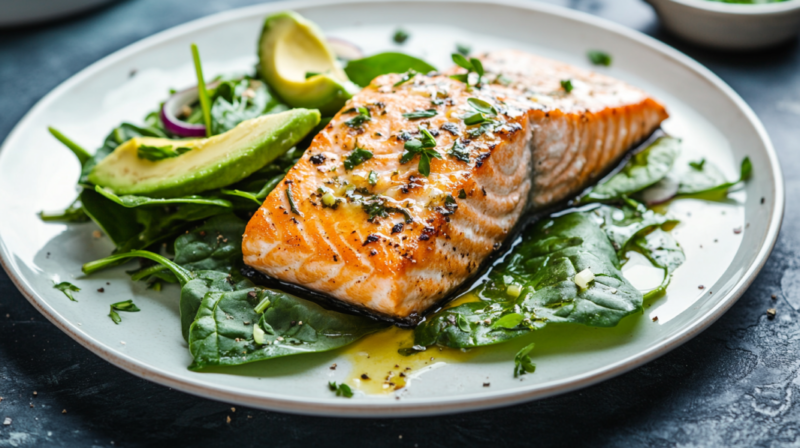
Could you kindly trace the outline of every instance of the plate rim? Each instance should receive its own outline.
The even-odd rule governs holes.
[[[607,366],[573,377],[568,381],[508,390],[489,394],[472,393],[423,402],[376,400],[372,402],[353,402],[344,400],[309,398],[269,393],[256,395],[226,386],[212,385],[170,373],[107,347],[66,320],[30,287],[16,268],[12,254],[0,235],[0,263],[22,295],[54,325],[92,353],[135,376],[197,396],[268,410],[308,415],[351,417],[409,417],[473,411],[507,406],[544,398],[590,386],[627,372],[669,352],[691,339],[714,323],[745,293],[765,264],[777,240],[785,208],[784,182],[777,155],[765,128],[754,112],[738,94],[715,74],[695,60],[675,49],[640,32],[589,14],[559,6],[519,0],[428,0],[438,3],[463,3],[475,5],[496,5],[533,11],[576,21],[616,34],[643,45],[700,76],[719,90],[739,108],[764,145],[769,165],[774,175],[772,182],[774,194],[765,235],[754,261],[736,282],[729,292],[705,313],[679,332],[643,351]],[[217,24],[283,9],[311,8],[319,6],[400,3],[396,0],[314,0],[292,1],[287,0],[232,9],[196,19],[161,31],[111,53],[73,75],[42,97],[11,130],[0,148],[0,153],[16,139],[18,133],[37,114],[74,85],[127,57],[151,46]]]

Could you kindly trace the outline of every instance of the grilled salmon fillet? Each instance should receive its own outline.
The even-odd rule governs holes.
[[[470,86],[447,76],[466,72],[458,67],[445,74],[379,76],[351,100],[314,139],[300,161],[291,169],[250,220],[242,243],[245,263],[270,277],[293,283],[392,319],[412,320],[471,277],[492,252],[498,248],[524,213],[570,198],[605,174],[631,146],[649,136],[668,116],[664,107],[644,92],[612,78],[510,49],[481,56],[486,73],[480,87]],[[573,88],[568,94],[560,81],[571,80]],[[428,156],[413,152],[422,142]],[[428,176],[423,159],[430,159]]]

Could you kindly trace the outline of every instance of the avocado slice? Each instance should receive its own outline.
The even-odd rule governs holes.
[[[313,23],[294,12],[288,11],[272,15],[266,18],[260,39],[259,54],[262,77],[271,86],[284,102],[293,107],[315,108],[320,110],[323,116],[331,116],[339,110],[358,88],[350,82],[347,76],[337,63],[335,54],[329,47],[321,30]]]
[[[321,121],[318,110],[294,109],[282,113],[266,115],[245,121],[229,131],[206,139],[186,140],[175,140],[147,137],[136,137],[122,144],[93,168],[88,177],[89,182],[111,189],[115,194],[136,194],[157,197],[177,197],[222,187],[240,181],[281,155],[303,139]],[[147,155],[154,152],[172,154],[168,157],[159,159]]]

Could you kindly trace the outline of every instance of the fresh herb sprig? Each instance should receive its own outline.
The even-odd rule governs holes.
[[[467,103],[477,112],[464,118],[464,123],[469,126],[483,123],[491,120],[497,116],[497,110],[489,103],[480,99],[472,97],[467,100]]]
[[[350,119],[344,122],[346,126],[353,128],[358,128],[362,126],[366,122],[371,120],[371,114],[368,108],[362,106],[350,110],[349,112],[357,112],[357,115]]]
[[[179,156],[187,152],[191,151],[191,148],[183,147],[174,148],[169,145],[157,147],[155,146],[142,145],[137,148],[137,158],[153,161],[158,161]]]
[[[343,383],[336,384],[336,382],[328,382],[328,386],[331,391],[335,393],[336,396],[341,396],[346,398],[350,398],[354,395],[351,389],[347,384]]]
[[[534,343],[531,343],[520,350],[515,356],[514,376],[515,378],[523,374],[528,373],[534,373],[536,366],[532,362],[530,356],[528,355],[534,348]]]
[[[426,177],[430,175],[430,166],[431,158],[441,159],[442,155],[435,150],[437,143],[432,134],[425,128],[419,126],[420,138],[411,139],[404,144],[404,151],[400,160],[401,164],[409,163],[418,153],[420,157],[418,168],[419,172]]]
[[[344,162],[344,166],[346,170],[351,170],[357,166],[372,158],[374,154],[370,151],[362,148],[355,147],[353,151],[345,158]]]
[[[567,93],[571,93],[574,87],[570,78],[565,80],[561,80],[560,83],[563,90]]]
[[[119,324],[122,320],[118,312],[137,312],[142,311],[130,300],[119,302],[110,305],[110,311],[109,316],[115,324]]]
[[[436,109],[429,109],[425,110],[419,109],[420,110],[415,110],[411,112],[401,114],[403,117],[412,120],[414,119],[431,118],[437,115]]]
[[[74,285],[68,282],[63,282],[56,284],[54,284],[53,288],[62,291],[67,298],[72,301],[77,302],[72,293],[81,291],[81,289]]]
[[[469,75],[475,72],[478,76],[477,83],[478,85],[482,84],[485,73],[482,63],[478,58],[470,58],[469,60],[463,55],[459,53],[452,53],[452,59],[455,64],[467,70],[467,73],[461,74],[451,75],[450,78],[469,84]]]

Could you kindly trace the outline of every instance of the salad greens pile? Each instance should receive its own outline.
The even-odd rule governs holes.
[[[93,220],[116,246],[111,256],[84,264],[86,275],[133,260],[139,260],[139,267],[128,272],[133,281],[142,281],[159,291],[164,283],[179,284],[181,330],[194,360],[189,369],[237,365],[278,357],[332,350],[387,327],[387,323],[332,310],[284,292],[259,286],[242,275],[243,259],[241,244],[246,222],[302,154],[319,128],[312,130],[305,139],[248,176],[223,187],[180,197],[156,197],[118,193],[88,180],[93,168],[129,139],[150,137],[181,142],[182,136],[170,133],[159,111],[147,115],[142,126],[124,122],[109,133],[101,147],[91,154],[54,128],[49,131],[76,155],[81,164],[78,197],[64,212],[40,215],[44,221],[82,222]],[[674,271],[684,260],[683,250],[668,231],[678,220],[650,209],[645,205],[678,197],[723,198],[730,189],[749,178],[752,168],[748,159],[743,160],[739,179],[730,183],[712,163],[702,160],[680,167],[674,164],[680,152],[680,140],[663,136],[631,158],[621,170],[593,187],[574,202],[581,208],[567,210],[529,226],[506,256],[488,271],[484,281],[470,291],[479,300],[440,310],[426,318],[414,331],[414,346],[401,349],[401,353],[412,353],[433,345],[461,348],[498,344],[545,327],[548,323],[573,323],[602,327],[614,326],[625,317],[642,311],[643,301],[664,293]],[[185,124],[204,124],[208,136],[223,134],[249,120],[290,109],[280,98],[279,91],[256,72],[247,76],[215,79],[205,86],[198,54],[194,52],[198,78],[198,99],[184,106],[180,114]],[[364,87],[377,75],[404,72],[406,79],[435,69],[424,61],[399,53],[383,53],[347,62],[343,69],[353,83]],[[643,294],[624,277],[621,270],[631,252],[639,252],[664,273],[662,285]],[[139,146],[139,156],[155,162],[182,155],[179,146]],[[532,372],[535,368],[529,356],[532,343],[516,354],[514,375]],[[118,312],[136,312],[140,309],[130,300],[111,304],[109,316],[116,325],[124,322]],[[480,61],[457,55],[461,66],[482,76]],[[81,289],[65,282],[54,286],[70,298]],[[342,396],[353,396],[347,385],[330,383],[331,390]],[[424,142],[415,147],[406,146],[409,158],[419,153],[421,158],[426,155]],[[323,117],[321,127],[331,119]]]

